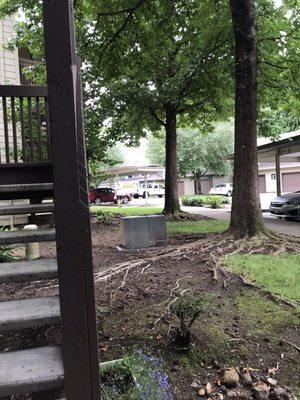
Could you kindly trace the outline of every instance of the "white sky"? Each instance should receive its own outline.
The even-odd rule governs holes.
[[[140,146],[138,147],[128,147],[123,145],[122,148],[124,156],[124,165],[131,166],[144,166],[149,164],[149,162],[146,156],[147,143],[148,139],[144,138],[140,140]]]

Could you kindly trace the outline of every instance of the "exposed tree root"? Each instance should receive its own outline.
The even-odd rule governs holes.
[[[224,256],[238,253],[249,254],[259,254],[264,253],[276,255],[286,252],[293,253],[300,253],[300,239],[283,235],[280,236],[272,233],[267,237],[255,236],[250,238],[244,237],[237,238],[229,234],[221,234],[213,235],[188,243],[179,246],[175,249],[169,246],[165,250],[158,254],[138,261],[131,261],[115,264],[95,274],[95,283],[105,282],[113,277],[127,271],[127,275],[130,270],[149,264],[158,263],[166,258],[183,258],[192,260],[193,256],[198,256],[201,254],[207,254],[206,262],[211,264],[213,268],[217,268],[220,264]]]
[[[270,254],[275,256],[286,252],[291,253],[300,253],[300,239],[283,235],[279,236],[271,232],[267,236],[264,231],[263,235],[254,236],[250,238],[247,236],[237,237],[228,233],[212,235],[181,245],[176,248],[169,246],[159,253],[149,257],[135,261],[129,261],[115,264],[95,274],[95,283],[101,284],[115,278],[120,275],[125,274],[118,287],[111,292],[111,305],[117,291],[124,287],[131,271],[141,268],[140,275],[146,274],[149,271],[153,272],[159,264],[170,258],[185,259],[192,261],[196,258],[200,258],[202,265],[211,268],[214,280],[218,282],[218,272],[225,273],[222,267],[223,259],[229,255],[238,253],[245,254]],[[296,304],[283,299],[277,296],[255,284],[247,282],[241,275],[240,278],[244,284],[259,290],[272,299],[295,308]],[[152,307],[160,307],[166,304],[166,311],[170,306],[179,296],[173,297],[173,293],[179,288],[177,280],[175,287],[171,290],[169,298],[164,301],[160,304]],[[227,288],[227,282],[230,278],[231,274],[227,273],[222,287]],[[161,320],[165,313],[157,320]]]

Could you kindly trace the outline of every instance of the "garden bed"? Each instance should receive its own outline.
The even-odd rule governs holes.
[[[220,236],[206,233],[198,234],[177,234],[171,237],[165,250],[168,251],[200,238],[205,246],[206,240],[215,240],[214,249],[210,254],[196,250],[191,253],[182,252],[175,257],[158,258],[163,249],[150,249],[126,252],[119,252],[116,247],[120,242],[119,226],[101,225],[94,220],[92,227],[94,261],[96,277],[112,266],[128,262],[131,266],[134,262],[152,258],[149,262],[133,269],[127,268],[121,273],[103,281],[99,280],[95,286],[98,317],[100,358],[102,362],[122,357],[130,357],[138,352],[154,359],[160,360],[160,371],[168,378],[169,392],[178,400],[199,399],[198,391],[209,383],[215,388],[210,397],[219,399],[219,388],[217,384],[222,367],[229,366],[242,368],[250,367],[266,373],[270,368],[279,367],[275,376],[282,386],[291,387],[295,393],[300,392],[300,372],[299,351],[288,343],[300,346],[300,326],[299,315],[295,309],[276,301],[257,289],[245,285],[239,276],[229,271],[223,271],[216,276],[208,259],[213,252],[216,256],[223,253],[219,246]],[[190,347],[184,349],[174,341],[174,334],[178,325],[178,318],[173,314],[168,313],[169,304],[185,293],[199,298],[205,293],[213,294],[210,308],[202,314],[193,325]],[[0,345],[2,350],[12,350],[21,345],[25,347],[39,346],[48,343],[60,343],[59,329],[51,326],[27,331],[13,335],[9,334],[3,336]],[[1,286],[1,299],[30,297],[38,293],[40,297],[57,293],[57,286],[55,281],[45,283],[37,282],[27,285],[17,284]],[[57,392],[32,396],[23,396],[18,399],[50,400],[59,398]],[[55,257],[55,249],[53,244],[41,244],[42,257]],[[109,309],[109,315],[100,316],[100,310],[103,306]],[[130,400],[130,396],[122,398]]]

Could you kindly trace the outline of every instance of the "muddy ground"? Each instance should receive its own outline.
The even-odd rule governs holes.
[[[300,347],[300,322],[299,315],[295,309],[268,297],[265,293],[245,285],[239,277],[228,272],[220,272],[216,275],[207,259],[207,255],[196,251],[188,255],[183,252],[175,257],[167,257],[146,263],[139,267],[131,269],[127,268],[120,274],[101,282],[96,283],[95,289],[98,315],[99,343],[101,362],[121,357],[139,349],[163,358],[165,370],[168,374],[174,396],[177,400],[186,400],[199,398],[192,382],[198,381],[204,385],[217,377],[219,369],[225,366],[248,367],[264,370],[278,366],[276,377],[280,383],[293,389],[294,393],[300,393],[300,361],[299,352],[286,341]],[[119,226],[106,226],[93,221],[92,228],[94,264],[95,274],[121,262],[141,260],[161,253],[166,250],[161,248],[127,252],[116,249],[120,242]],[[210,309],[195,322],[192,332],[192,344],[188,350],[180,348],[173,341],[178,321],[168,314],[168,305],[184,291],[195,296],[202,296],[207,293],[213,293]],[[1,336],[0,351],[5,351],[21,348],[60,343],[60,331],[58,327],[49,326],[16,334],[9,333]],[[58,289],[56,280],[27,284],[1,285],[1,299],[15,299],[56,294]],[[182,235],[175,235],[170,238],[167,249],[177,248],[182,244],[196,240],[196,236]],[[55,258],[55,244],[41,244],[42,257]],[[58,392],[17,398],[21,399],[44,400],[57,399]],[[211,235],[199,235],[204,244]],[[216,239],[215,251],[217,255],[220,250]],[[105,306],[108,315],[101,315]],[[23,254],[20,247],[18,253]]]

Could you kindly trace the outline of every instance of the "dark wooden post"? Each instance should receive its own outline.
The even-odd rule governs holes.
[[[100,400],[100,391],[98,353],[91,243],[90,218],[87,187],[87,173],[83,132],[82,103],[78,67],[78,61],[75,51],[75,45],[73,21],[73,0],[44,0],[45,51],[46,55],[50,128],[52,140],[57,251],[59,275],[60,296],[63,331],[63,349],[65,377],[66,396],[68,400]]]

